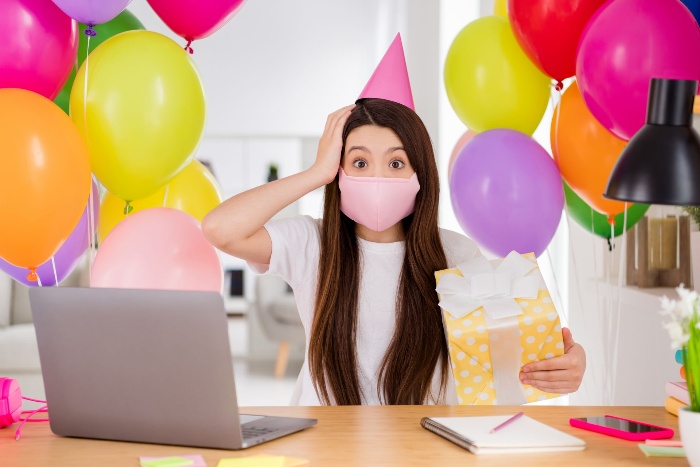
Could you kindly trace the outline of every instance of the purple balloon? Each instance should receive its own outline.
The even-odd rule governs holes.
[[[554,162],[544,148],[531,138],[517,131],[506,129],[496,129],[477,134],[461,151],[456,160],[450,181],[451,201],[458,220],[467,235],[487,250],[501,257],[513,251],[523,254],[533,252],[538,256],[542,254],[553,237],[561,218],[564,200],[563,188],[560,174]]]
[[[42,286],[53,286],[62,281],[72,272],[87,249],[89,233],[88,205],[85,209],[77,226],[55,254],[54,259],[56,270],[56,276],[50,259],[38,267],[37,272],[40,278]],[[4,272],[17,281],[28,286],[38,286],[39,282],[32,282],[27,279],[28,270],[13,265],[0,258],[0,271]],[[92,186],[92,209],[94,221],[94,229],[96,229],[99,221],[99,191],[96,183],[93,177]]]
[[[91,26],[105,23],[113,19],[127,7],[131,0],[53,0],[54,3],[67,15],[81,23]],[[85,33],[89,35],[95,35],[87,33]]]

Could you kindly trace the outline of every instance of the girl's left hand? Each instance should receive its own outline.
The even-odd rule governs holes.
[[[564,394],[575,392],[580,386],[586,367],[586,359],[585,352],[582,346],[574,342],[571,332],[568,328],[563,328],[562,331],[565,354],[561,356],[530,363],[524,366],[520,375],[521,382],[546,392]]]

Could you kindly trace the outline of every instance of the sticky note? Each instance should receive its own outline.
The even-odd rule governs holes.
[[[264,455],[258,455],[246,457],[221,459],[216,467],[300,467],[308,465],[308,460],[282,456]]]
[[[655,446],[643,444],[639,443],[638,446],[644,453],[648,457],[658,456],[659,457],[686,457],[684,449],[680,447],[673,447]]]
[[[143,467],[206,467],[206,463],[201,455],[184,455],[180,456],[156,457],[140,457],[140,465]]]
[[[253,457],[229,458],[220,460],[217,467],[285,467],[285,456],[255,456]]]

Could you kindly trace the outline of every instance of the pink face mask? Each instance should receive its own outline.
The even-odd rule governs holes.
[[[352,220],[374,231],[384,231],[414,212],[416,195],[420,189],[416,174],[409,178],[361,177],[347,176],[342,167],[339,172],[340,206],[341,211]]]

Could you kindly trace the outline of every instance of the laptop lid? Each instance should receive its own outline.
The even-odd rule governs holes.
[[[48,287],[30,289],[30,300],[36,331],[52,431],[58,435],[67,436],[232,449],[241,448],[241,434],[226,316],[221,296],[217,293],[93,288],[65,288]]]

